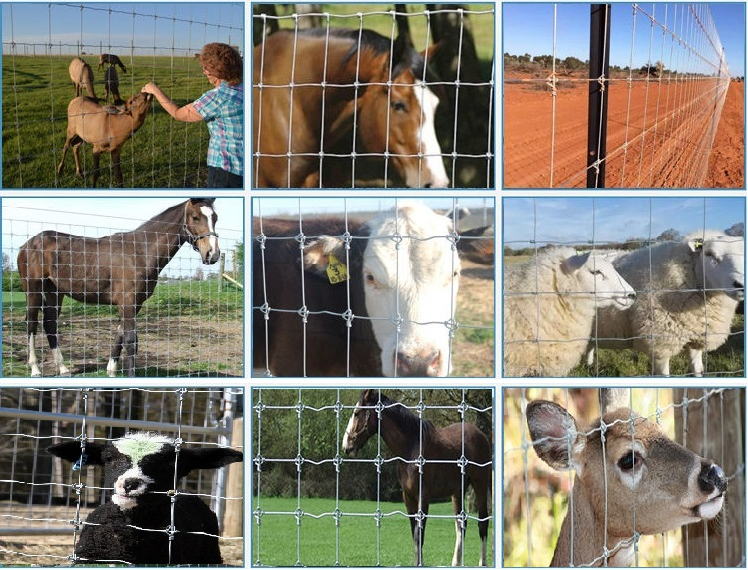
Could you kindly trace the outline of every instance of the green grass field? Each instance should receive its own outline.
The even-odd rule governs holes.
[[[66,159],[63,172],[59,178],[56,171],[66,137],[68,103],[75,95],[68,71],[68,66],[73,56],[21,56],[3,55],[3,188],[50,188],[87,187],[92,184],[91,172],[92,160],[90,145],[85,144],[80,148],[85,179],[76,177],[71,148]],[[209,135],[203,123],[181,123],[173,120],[155,100],[144,124],[124,146],[121,158],[125,187],[205,187],[206,175],[205,166]],[[211,88],[196,58],[142,57],[123,57],[128,74],[119,71],[120,93],[124,100],[138,92],[146,82],[154,81],[180,106],[195,100]],[[103,98],[105,94],[103,82],[104,71],[97,70],[98,57],[83,55],[94,71],[96,96]],[[98,185],[105,187],[114,183],[110,169],[111,162],[109,154],[103,154],[100,163],[102,173]]]
[[[411,566],[414,562],[414,551],[409,521],[405,515],[404,503],[380,502],[379,507],[382,514],[381,525],[377,526],[375,515],[378,503],[369,501],[340,501],[337,505],[333,499],[301,498],[300,503],[294,498],[262,498],[258,501],[255,497],[252,506],[252,542],[251,563],[255,565],[282,566],[302,565],[307,566]],[[451,564],[455,541],[454,518],[435,518],[452,516],[451,502],[431,504],[426,529],[423,555],[425,566],[447,566]],[[477,566],[480,554],[480,542],[476,520],[469,520],[465,540],[464,560],[466,566]],[[488,538],[488,566],[493,565],[493,521],[490,522]],[[343,513],[337,526],[332,514],[337,509]],[[300,517],[295,516],[298,508],[305,514]],[[476,517],[477,513],[471,512],[470,516]],[[263,514],[258,517],[258,508]]]
[[[475,13],[467,13],[466,17],[475,41],[478,58],[489,63],[494,59],[494,36],[496,17],[495,13],[487,13],[495,7],[491,4],[463,4],[464,9]],[[384,4],[343,3],[341,4],[322,4],[322,11],[338,15],[353,15],[363,13],[363,24],[365,28],[373,30],[388,37],[393,34],[393,19],[388,13],[381,13],[394,9],[392,4]],[[428,7],[424,4],[408,4],[408,11],[411,15],[408,20],[413,43],[416,47],[426,45],[427,31],[427,21],[423,13]],[[359,18],[331,18],[330,25],[352,28],[357,28],[359,24]],[[284,28],[294,28],[293,18],[279,20],[279,27]],[[283,9],[278,9],[278,16],[284,14]],[[490,66],[488,72],[490,76]]]

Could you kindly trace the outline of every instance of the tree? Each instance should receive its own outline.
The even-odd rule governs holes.
[[[729,236],[740,237],[745,237],[744,228],[744,222],[740,222],[734,224],[724,232]]]
[[[12,262],[9,255],[3,251],[2,256],[2,271],[5,272],[12,271],[13,267]]]
[[[682,237],[679,231],[673,228],[670,228],[661,233],[655,240],[659,242],[664,241],[679,241]]]

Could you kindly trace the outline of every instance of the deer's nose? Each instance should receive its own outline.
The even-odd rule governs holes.
[[[725,492],[727,488],[727,480],[721,467],[715,464],[702,463],[702,469],[699,478],[699,486],[704,492],[709,493],[716,489],[721,493]]]

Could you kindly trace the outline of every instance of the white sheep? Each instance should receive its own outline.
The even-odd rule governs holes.
[[[620,349],[628,347],[649,355],[653,374],[659,376],[670,376],[670,358],[687,349],[689,354],[691,374],[702,377],[704,371],[702,352],[715,350],[727,340],[737,305],[744,296],[744,238],[728,236],[721,232],[707,230],[694,233],[677,242],[663,242],[622,255],[613,262],[616,269],[637,290],[637,298],[632,308],[625,312],[617,312],[606,309],[599,310],[593,334],[594,340],[588,356],[588,364],[592,363],[595,347]]]
[[[88,515],[74,554],[84,562],[114,563],[121,562],[137,565],[220,565],[222,561],[218,541],[219,526],[216,516],[199,496],[173,492],[175,482],[193,470],[218,468],[243,459],[243,453],[229,448],[213,447],[197,448],[177,447],[173,439],[146,433],[135,433],[104,444],[86,441],[84,448],[77,439],[49,446],[47,452],[78,465],[104,465],[105,487],[114,490],[111,501],[106,501]]]
[[[622,310],[633,304],[635,294],[633,289],[616,271],[610,262],[595,253],[578,254],[571,248],[563,247],[544,250],[528,262],[505,266],[504,283],[504,372],[505,376],[565,376],[581,359],[589,341],[597,307],[609,307]]]

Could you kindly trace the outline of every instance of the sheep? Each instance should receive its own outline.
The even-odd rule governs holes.
[[[729,237],[722,232],[707,230],[694,233],[677,242],[671,241],[663,242],[622,255],[613,262],[615,268],[637,291],[636,301],[631,309],[622,313],[600,308],[597,316],[592,347],[588,354],[587,364],[593,363],[594,347],[619,349],[629,347],[649,355],[653,375],[670,376],[670,359],[685,349],[689,352],[689,370],[695,376],[702,376],[704,371],[702,352],[716,350],[727,340],[737,305],[744,297],[744,237]]]
[[[91,66],[81,58],[77,57],[71,61],[69,68],[69,72],[71,80],[74,86],[75,96],[77,97],[81,96],[82,89],[84,87],[90,98],[98,102],[94,89],[94,81],[93,72]]]
[[[196,564],[216,565],[222,563],[218,540],[219,528],[216,516],[200,497],[173,491],[175,480],[196,469],[214,469],[243,460],[243,453],[227,448],[190,448],[179,446],[171,438],[138,432],[104,444],[88,441],[73,440],[49,446],[46,450],[53,455],[74,463],[79,470],[82,464],[104,465],[105,487],[115,490],[110,501],[106,501],[88,515],[75,548],[75,556],[85,562],[126,563],[137,565]],[[173,541],[168,531],[173,526]]]
[[[127,73],[125,66],[117,55],[111,54],[101,54],[99,57],[99,62],[98,69],[101,70],[104,64],[108,64],[112,67],[116,65],[120,67],[123,73]]]
[[[597,308],[602,306],[623,310],[634,304],[635,291],[615,270],[610,262],[595,253],[577,254],[572,248],[560,247],[539,252],[533,259],[527,262],[505,266],[504,279],[505,294],[504,303],[504,375],[509,376],[565,376],[581,359],[589,341]]]
[[[67,113],[68,117],[67,136],[62,152],[62,157],[56,172],[61,175],[67,150],[72,144],[77,176],[82,176],[78,152],[79,147],[84,141],[93,144],[93,185],[96,186],[99,175],[99,156],[101,152],[110,152],[116,181],[119,187],[123,187],[123,179],[120,164],[121,147],[144,122],[152,100],[152,94],[138,92],[125,103],[124,107],[110,106],[102,107],[89,99],[81,97],[73,99],[69,104]]]
[[[125,103],[121,98],[120,94],[118,90],[119,81],[115,66],[109,66],[105,72],[105,82],[106,102],[109,103],[110,93],[112,96],[112,101],[114,105],[121,105]]]

